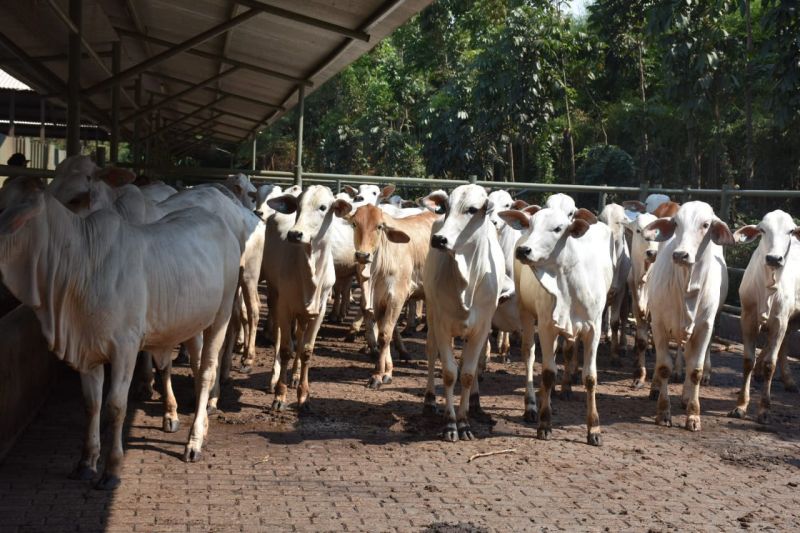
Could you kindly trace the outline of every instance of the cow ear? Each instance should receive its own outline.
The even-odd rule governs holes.
[[[529,216],[522,211],[514,210],[505,210],[507,211],[502,211],[497,214],[504,222],[514,229],[521,231],[527,229],[530,225]]]
[[[672,218],[659,218],[646,226],[643,231],[642,234],[645,239],[651,241],[662,242],[667,240],[673,236],[676,226],[676,224]]]
[[[112,187],[119,187],[136,182],[136,175],[129,170],[117,167],[111,166],[96,170],[94,177],[97,180],[103,181]]]
[[[589,209],[581,208],[576,210],[573,216],[573,220],[581,220],[585,222],[590,225],[597,224],[597,218]]]
[[[652,214],[660,218],[670,218],[675,216],[680,208],[680,204],[670,201],[666,201],[661,204],[654,210]]]
[[[534,204],[528,206],[523,209],[522,208],[522,212],[526,213],[530,216],[532,216],[543,208],[540,206]]]
[[[575,218],[570,225],[568,229],[570,237],[579,238],[583,236],[590,228],[591,224],[585,220],[581,218]]]
[[[334,201],[332,205],[332,209],[334,213],[337,217],[343,218],[350,214],[352,208],[352,204],[343,199],[339,199]]]
[[[383,230],[386,236],[390,242],[399,243],[407,243],[410,241],[410,237],[406,233],[402,231],[389,226],[384,226]]]
[[[358,192],[354,187],[347,185],[343,185],[342,188],[348,195],[354,198],[358,193]]]
[[[517,210],[521,210],[529,206],[529,205],[526,201],[519,199],[517,199],[512,203],[511,208]]]
[[[623,201],[622,205],[624,209],[631,211],[635,211],[641,213],[646,213],[646,208],[645,204],[640,201],[636,200],[626,200],[628,201]]]
[[[735,244],[734,237],[726,223],[719,219],[715,219],[711,224],[709,230],[713,242],[718,245],[726,246]]]
[[[283,214],[291,214],[297,211],[298,205],[298,201],[296,197],[290,194],[287,194],[272,198],[267,201],[268,206],[274,210]]]
[[[395,188],[396,188],[394,184],[389,184],[385,186],[384,186],[381,192],[380,198],[383,199],[385,198],[389,198],[395,190]]]
[[[733,238],[736,243],[741,244],[746,244],[752,242],[761,236],[761,232],[756,225],[748,225],[736,230],[733,234]],[[798,231],[796,228],[793,233]]]
[[[446,214],[449,207],[448,202],[448,194],[440,190],[434,192],[427,196],[419,200],[420,205],[432,211],[437,214]]]

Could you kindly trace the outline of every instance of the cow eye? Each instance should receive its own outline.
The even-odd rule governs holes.
[[[320,205],[319,208],[319,210],[323,212],[327,210],[327,206],[325,205]]]
[[[636,230],[637,234],[641,234],[641,230],[638,229]]]
[[[552,230],[554,231],[552,232],[559,233],[563,230],[562,226],[558,226]]]
[[[478,209],[477,208],[473,206],[468,208],[467,211],[468,214],[473,215],[477,213],[478,211]]]
[[[705,222],[702,227],[704,228],[702,229],[708,229],[710,227],[710,223],[709,222]]]

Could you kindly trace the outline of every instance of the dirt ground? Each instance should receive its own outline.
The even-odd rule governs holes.
[[[162,407],[157,394],[151,401],[130,403],[122,487],[111,493],[96,492],[88,482],[70,481],[66,476],[79,457],[85,421],[77,375],[66,370],[38,416],[0,467],[0,531],[425,531],[429,532],[546,531],[796,530],[800,528],[800,395],[784,392],[780,382],[773,387],[773,416],[768,426],[724,416],[733,407],[741,372],[740,347],[715,345],[712,384],[701,389],[703,428],[699,434],[684,430],[679,385],[671,385],[674,428],[654,425],[655,404],[646,391],[632,391],[630,357],[623,368],[611,368],[606,346],[600,345],[598,404],[603,433],[602,448],[585,444],[585,399],[583,386],[575,386],[572,400],[554,399],[554,430],[550,441],[536,440],[536,429],[523,421],[524,365],[515,346],[510,363],[490,363],[481,385],[482,405],[493,421],[472,423],[478,440],[451,444],[441,441],[442,418],[422,415],[426,368],[423,331],[406,336],[413,361],[396,365],[393,383],[376,392],[365,387],[373,363],[362,353],[363,339],[345,343],[346,326],[323,325],[311,371],[313,413],[300,415],[292,408],[279,414],[269,411],[273,396],[265,392],[273,353],[260,338],[256,368],[250,376],[234,372],[220,399],[221,411],[212,417],[202,463],[188,464],[181,460],[191,418],[193,392],[188,367],[177,366],[174,384],[180,407],[181,427],[177,434],[161,432]],[[469,460],[473,454],[511,449],[507,453]]]

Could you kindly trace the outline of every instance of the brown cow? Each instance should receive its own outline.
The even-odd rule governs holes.
[[[428,212],[404,218],[394,218],[373,205],[363,205],[350,218],[354,228],[355,259],[359,264],[360,277],[364,280],[364,310],[367,315],[372,315],[377,332],[379,354],[375,370],[368,383],[369,388],[378,389],[384,383],[390,383],[392,379],[392,362],[390,344],[396,324],[407,298],[422,296],[422,272],[428,252],[431,228],[438,215]]]

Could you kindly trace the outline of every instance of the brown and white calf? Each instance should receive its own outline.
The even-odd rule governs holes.
[[[735,243],[727,225],[715,215],[712,208],[706,203],[694,201],[682,205],[674,217],[658,219],[647,226],[644,232],[645,238],[666,242],[652,267],[647,287],[647,297],[651,315],[651,325],[656,353],[656,371],[653,379],[659,390],[656,418],[656,424],[672,426],[668,384],[672,371],[672,361],[668,346],[671,340],[683,347],[686,370],[682,398],[686,406],[686,429],[698,432],[701,428],[699,391],[706,361],[710,359],[710,350],[714,322],[727,292],[728,274],[722,246]]]
[[[431,227],[438,216],[427,211],[418,215],[395,219],[373,205],[363,205],[350,218],[354,231],[355,258],[360,266],[360,277],[366,281],[367,292],[364,296],[364,308],[377,329],[376,335],[379,352],[375,370],[369,381],[369,388],[377,389],[383,384],[391,383],[393,366],[390,347],[398,319],[405,303],[411,297],[423,297],[422,272],[428,255]]]
[[[800,314],[800,252],[797,241],[800,237],[800,230],[790,215],[780,210],[769,212],[757,225],[744,226],[734,233],[734,240],[739,243],[753,242],[760,237],[761,241],[752,256],[745,271],[739,290],[741,305],[741,323],[743,339],[743,384],[738,396],[737,407],[730,412],[730,416],[740,418],[746,417],[750,396],[750,382],[755,360],[756,340],[761,328],[768,332],[767,341],[758,358],[763,370],[764,382],[757,417],[758,422],[767,423],[771,400],[771,384],[778,360],[785,389],[797,391],[797,387],[789,372],[786,354],[789,333],[797,324],[797,319]]]

